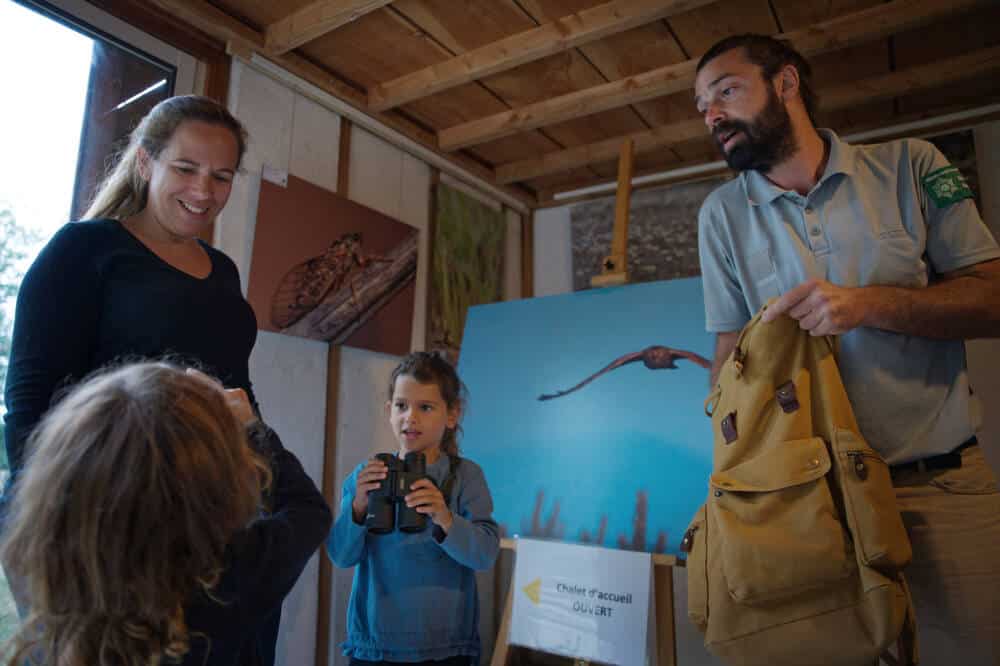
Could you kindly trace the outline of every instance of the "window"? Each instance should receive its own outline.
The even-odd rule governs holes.
[[[153,105],[170,95],[193,92],[195,79],[195,59],[108,15],[83,0],[22,1],[0,0],[0,90],[4,90],[4,102],[0,107],[0,145],[4,148],[0,162],[0,386],[5,380],[16,295],[22,275],[49,237],[69,220],[81,217],[113,153],[120,148],[134,125]],[[16,629],[17,615],[6,581],[0,573],[0,644]],[[5,450],[0,449],[0,485],[6,482],[8,471]]]

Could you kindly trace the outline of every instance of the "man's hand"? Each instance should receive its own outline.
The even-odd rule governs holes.
[[[843,334],[862,325],[867,307],[863,289],[841,287],[823,280],[812,279],[799,285],[783,295],[765,310],[762,316],[763,322],[768,322],[786,313],[799,322],[800,328],[809,331],[811,335],[818,336]]]

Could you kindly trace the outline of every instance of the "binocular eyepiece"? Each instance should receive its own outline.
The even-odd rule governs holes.
[[[418,512],[413,508],[407,507],[403,498],[412,491],[412,486],[416,481],[426,478],[426,459],[424,454],[419,452],[410,452],[401,460],[393,454],[379,454],[375,457],[387,466],[387,475],[377,488],[368,492],[368,506],[365,524],[368,531],[375,534],[384,534],[392,532],[395,527],[404,532],[419,532],[425,530],[427,523],[427,516]]]

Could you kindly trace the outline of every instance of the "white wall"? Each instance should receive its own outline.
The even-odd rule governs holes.
[[[573,271],[570,223],[570,207],[565,206],[554,208],[540,209],[535,212],[533,227],[534,232],[533,283],[535,297],[572,292],[573,288],[572,275]]]
[[[414,313],[411,335],[411,348],[422,349],[425,341],[428,262],[431,170],[426,164],[366,131],[355,127],[351,136],[349,198],[410,225],[420,229]]]
[[[262,416],[281,437],[285,446],[297,456],[318,486],[322,484],[321,473],[323,469],[328,345],[303,338],[294,338],[267,332],[260,332],[250,360],[250,374],[255,380],[255,394],[262,410]],[[309,665],[314,664],[318,595],[318,554],[313,556],[283,606],[277,654],[284,656],[281,663]]]
[[[399,358],[393,356],[344,347],[341,354],[340,369],[336,464],[338,475],[335,491],[338,504],[333,510],[339,510],[339,502],[344,478],[361,462],[375,453],[395,451],[396,445],[383,413],[383,403],[388,377]],[[346,638],[346,610],[352,584],[354,569],[334,569],[330,632],[330,664],[347,666],[349,660],[341,655],[340,645]]]

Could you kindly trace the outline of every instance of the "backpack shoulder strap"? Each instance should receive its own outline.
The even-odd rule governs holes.
[[[457,479],[457,472],[462,459],[458,456],[449,455],[449,471],[442,484],[440,490],[445,499],[446,505],[450,507],[452,498],[451,495],[454,485]]]

